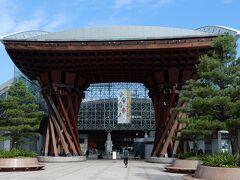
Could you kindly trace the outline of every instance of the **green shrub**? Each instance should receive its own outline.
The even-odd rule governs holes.
[[[230,167],[228,168],[240,167],[240,159],[237,155],[233,155],[228,153],[221,153],[206,155],[198,155],[196,156],[193,152],[189,152],[187,153],[181,153],[177,154],[177,158],[180,159],[197,160],[203,161],[202,162],[202,164],[206,166],[219,167]]]
[[[17,158],[32,157],[36,157],[38,154],[32,151],[21,150],[15,149],[10,151],[0,150],[0,158]]]
[[[228,153],[221,153],[217,154],[207,155],[202,156],[201,161],[202,159],[203,165],[207,166],[220,167],[230,167],[228,168],[235,167],[239,167],[240,163],[239,165],[239,157],[237,155],[233,155]]]
[[[192,156],[185,159],[190,160],[201,160],[202,158],[202,154],[201,156],[199,155],[195,156]]]
[[[188,152],[186,153],[178,153],[177,156],[178,159],[187,159],[191,157],[195,157],[196,156],[194,152]]]

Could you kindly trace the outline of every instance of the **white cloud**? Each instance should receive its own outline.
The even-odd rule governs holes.
[[[8,2],[7,0],[3,0],[1,1],[0,10],[1,14],[0,19],[1,28],[0,29],[0,36],[11,32],[15,27],[15,21],[12,17],[16,15],[14,14],[18,11],[17,9],[17,5],[12,2]]]
[[[7,15],[3,15],[1,16],[0,17],[0,22],[1,26],[0,31],[0,36],[3,35],[10,33],[14,28],[15,26],[15,22],[12,18]]]
[[[46,13],[45,9],[41,8],[39,8],[32,11],[34,12],[29,12],[30,16],[25,15],[23,11],[17,3],[17,1],[11,0],[13,1],[1,0],[0,13],[1,11],[0,22],[1,26],[0,31],[0,36],[2,36],[11,33],[20,31],[33,30],[40,30],[53,31],[57,29],[65,23],[65,18],[64,14],[57,14],[53,15]]]
[[[58,14],[54,16],[52,20],[47,23],[42,29],[46,31],[51,31],[49,32],[54,31],[55,31],[55,30],[66,22],[66,20],[65,16],[61,14]]]
[[[41,25],[45,23],[46,19],[45,21],[44,10],[40,9],[39,9],[33,13],[31,17],[25,18],[21,18],[21,19],[17,21],[17,19],[15,22],[15,28],[17,31],[34,30],[38,30],[41,26]],[[13,17],[13,19],[16,19],[16,18],[17,17]]]

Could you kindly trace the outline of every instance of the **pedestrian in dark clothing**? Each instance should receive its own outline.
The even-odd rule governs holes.
[[[202,149],[199,149],[197,153],[199,155],[203,155],[204,153]]]
[[[86,156],[88,159],[89,154],[89,150],[87,150],[86,152]]]
[[[124,164],[127,169],[128,161],[129,152],[127,148],[125,148],[123,152]]]

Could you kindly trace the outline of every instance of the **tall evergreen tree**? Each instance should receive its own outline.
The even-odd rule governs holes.
[[[200,62],[197,66],[197,80],[189,80],[183,88],[180,94],[180,100],[187,102],[187,106],[183,108],[179,108],[178,110],[184,112],[188,115],[188,118],[179,120],[185,122],[189,125],[182,131],[182,138],[195,139],[196,137],[209,135],[220,130],[228,130],[230,136],[232,147],[234,153],[239,153],[239,149],[237,141],[237,131],[240,127],[240,58],[236,59],[236,41],[230,34],[226,34],[215,39],[212,44],[213,50],[200,58]]]
[[[8,92],[8,98],[0,100],[0,132],[4,133],[0,138],[2,140],[10,139],[12,143],[12,148],[19,148],[19,145],[24,142],[23,140],[28,137],[30,137],[35,134],[39,127],[40,122],[43,116],[43,112],[38,110],[38,106],[35,101],[35,97],[28,91],[23,81],[18,81],[11,86]]]

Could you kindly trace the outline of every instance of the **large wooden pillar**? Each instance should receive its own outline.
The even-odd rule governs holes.
[[[154,143],[152,153],[151,155],[156,157],[160,156],[164,156],[167,154],[175,155],[177,151],[179,143],[180,141],[174,142],[173,137],[179,135],[178,131],[185,126],[184,125],[176,121],[177,117],[181,118],[185,117],[185,114],[179,113],[173,110],[173,108],[182,106],[186,105],[182,102],[179,102],[179,91],[181,87],[186,80],[190,79],[192,75],[192,71],[188,70],[183,70],[175,68],[169,68],[169,69],[161,71],[155,73],[150,77],[146,81],[146,85],[149,89],[149,95],[152,100],[153,105],[155,113],[156,126]]]
[[[79,111],[80,104],[84,94],[82,89],[85,85],[85,81],[77,76],[78,75],[74,73],[55,71],[45,72],[39,75],[38,80],[42,88],[42,93],[46,101],[48,109],[49,117],[48,125],[47,127],[45,143],[43,149],[43,155],[48,156],[57,156],[64,155],[62,156],[82,155],[79,139],[77,125],[77,119]]]
[[[156,92],[150,92],[150,96],[152,99],[153,105],[155,112],[156,127],[154,145],[152,153],[152,156],[160,156],[160,153],[164,145],[165,141],[164,141],[170,130],[171,127],[174,122],[176,117],[174,117],[172,110],[172,108],[176,105],[178,97],[178,94],[177,94],[174,86],[170,87],[164,87],[164,86],[161,88],[154,91]]]

